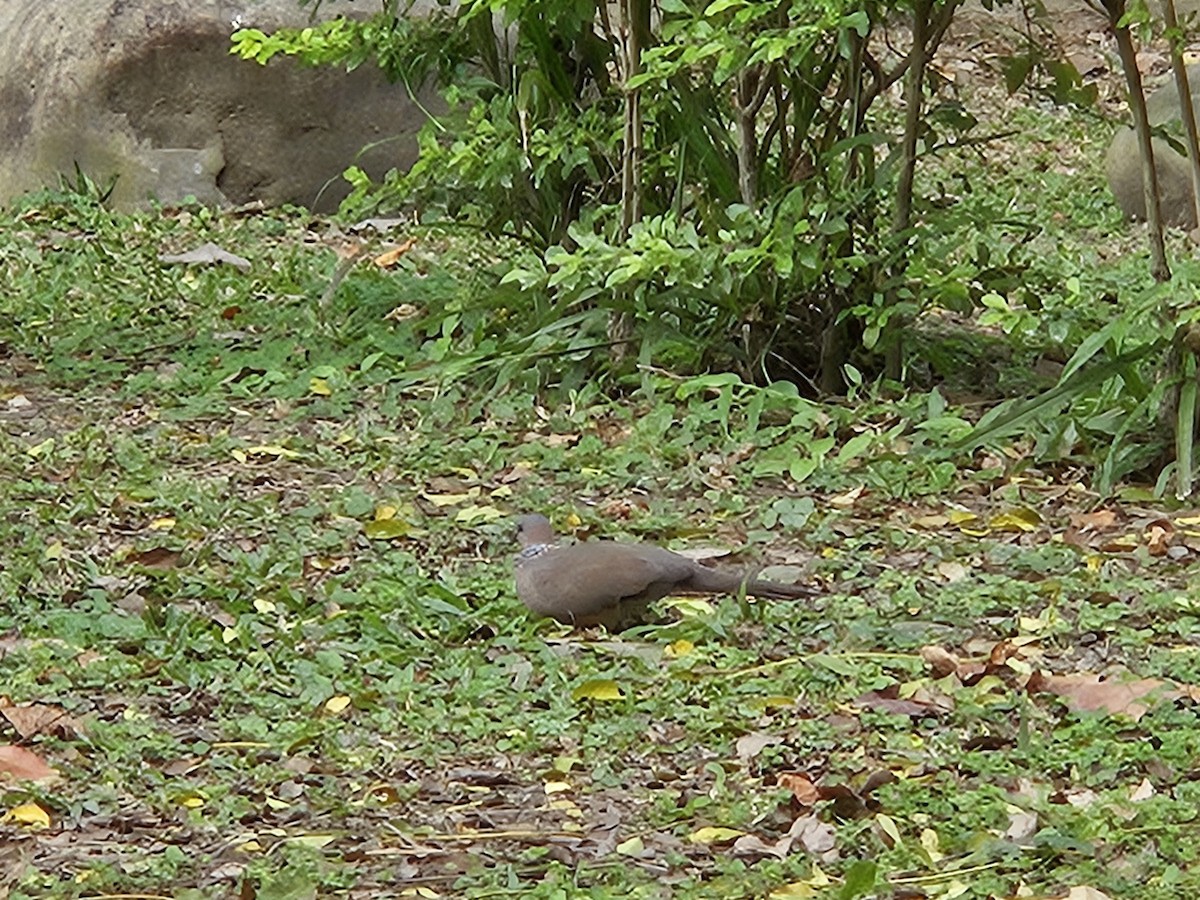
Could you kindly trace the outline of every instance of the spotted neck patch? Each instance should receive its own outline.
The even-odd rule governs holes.
[[[538,544],[532,544],[521,549],[516,558],[518,565],[543,554],[552,549],[554,545],[546,543],[540,543]]]

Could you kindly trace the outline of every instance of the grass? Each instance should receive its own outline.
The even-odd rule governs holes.
[[[237,218],[193,210],[117,217],[80,198],[44,196],[0,220],[0,268],[6,288],[0,342],[7,373],[0,385],[0,679],[6,711],[0,741],[33,750],[62,773],[58,781],[0,784],[3,809],[41,808],[50,826],[0,823],[0,889],[12,898],[125,896],[298,898],[316,896],[1059,897],[1085,884],[1115,897],[1185,898],[1197,892],[1197,714],[1186,699],[1151,704],[1145,715],[1084,710],[1069,696],[1023,689],[1031,672],[1200,682],[1200,607],[1188,576],[1197,548],[1187,510],[1096,497],[1071,463],[1035,466],[1020,442],[1007,454],[950,455],[920,430],[934,398],[861,396],[841,408],[710,379],[648,378],[646,392],[613,399],[590,383],[534,395],[521,376],[499,391],[439,368],[463,350],[483,354],[511,311],[472,306],[489,263],[451,239],[426,235],[397,270],[358,265],[321,310],[343,237],[335,225],[292,211]],[[584,535],[749,547],[749,555],[796,566],[828,590],[816,603],[682,605],[661,625],[613,636],[574,633],[528,618],[511,590],[512,513],[537,509]],[[1046,278],[1089,278],[1086,296],[1131,276],[1079,265],[1107,219],[1058,236]],[[251,269],[165,265],[158,257],[211,241],[252,261]],[[61,718],[36,729],[11,710],[41,705]],[[961,657],[949,672],[930,662],[934,646]],[[1068,196],[1072,185],[1050,174],[1039,189]]]

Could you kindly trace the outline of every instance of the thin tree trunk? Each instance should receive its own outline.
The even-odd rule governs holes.
[[[640,105],[640,90],[624,87],[640,70],[640,58],[643,45],[649,36],[650,0],[619,0],[620,21],[619,30],[622,42],[621,55],[621,77],[624,96],[624,119],[622,165],[622,199],[621,240],[626,240],[634,223],[642,218],[641,174],[643,151],[643,132]],[[634,316],[628,308],[618,308],[609,313],[608,336],[611,343],[611,355],[614,366],[620,365],[628,354],[634,331]]]
[[[1181,118],[1184,129],[1192,175],[1193,197],[1197,223],[1200,223],[1200,140],[1197,135],[1197,126],[1186,67],[1183,58],[1182,45],[1179,40],[1171,40],[1172,68],[1179,98]],[[1165,24],[1169,32],[1177,33],[1178,24],[1174,0],[1163,0],[1163,12]]]
[[[922,120],[924,79],[929,57],[929,21],[933,0],[915,0],[913,14],[912,42],[905,88],[905,123],[902,141],[902,161],[899,175],[892,228],[892,236],[897,236],[908,230],[911,224],[912,197],[917,157],[917,139]],[[885,377],[898,381],[902,377],[903,361],[903,324],[894,317],[888,319],[883,335],[885,342]]]
[[[738,76],[735,93],[738,176],[739,193],[743,203],[752,209],[756,207],[758,196],[758,153],[757,116],[775,79],[760,66],[744,68]]]
[[[1102,0],[1116,41],[1126,81],[1134,128],[1140,151],[1143,184],[1151,253],[1151,273],[1156,282],[1164,282],[1170,279],[1170,269],[1167,261],[1158,188],[1153,155],[1152,139],[1146,111],[1141,79],[1131,33],[1128,27],[1118,25],[1125,12],[1125,0]]]
[[[1174,350],[1169,356],[1166,377],[1180,386],[1169,392],[1168,398],[1173,404],[1171,417],[1174,430],[1176,457],[1176,495],[1182,500],[1192,495],[1195,467],[1195,432],[1197,425],[1197,355],[1188,347],[1188,343],[1177,335]],[[1183,125],[1192,175],[1193,200],[1197,223],[1200,223],[1200,142],[1187,72],[1183,57],[1181,41],[1177,37],[1171,40],[1172,68],[1179,98],[1181,119]],[[1178,35],[1178,24],[1174,0],[1163,0],[1164,21],[1169,34]]]

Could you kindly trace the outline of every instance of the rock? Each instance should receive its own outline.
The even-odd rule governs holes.
[[[1168,225],[1195,228],[1197,224],[1189,161],[1160,137],[1152,140],[1163,221]],[[1110,187],[1119,206],[1127,217],[1144,220],[1146,211],[1136,136],[1131,127],[1121,127],[1114,136],[1106,155],[1105,168]],[[1182,127],[1180,123],[1178,91],[1172,79],[1147,97],[1147,115],[1152,126],[1165,125],[1182,142]],[[1200,118],[1200,65],[1188,68],[1188,80],[1198,118]]]
[[[155,200],[172,204],[190,196],[207,203],[301,204],[323,212],[334,208],[349,190],[339,174],[353,162],[377,178],[392,167],[408,167],[417,155],[415,134],[426,118],[401,85],[391,85],[375,67],[365,65],[351,73],[330,67],[310,68],[280,57],[265,67],[230,56],[230,35],[240,27],[268,30],[308,24],[308,12],[294,0],[78,0],[52,4],[39,0],[0,0],[0,204],[24,192],[58,184],[60,176],[74,177],[76,166],[101,186],[117,175],[112,202],[122,208]],[[370,4],[326,1],[320,5],[321,18],[367,12]]]

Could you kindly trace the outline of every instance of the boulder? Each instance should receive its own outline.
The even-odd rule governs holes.
[[[1190,162],[1164,139],[1155,137],[1152,142],[1162,215],[1165,224],[1191,229],[1197,226],[1191,177]],[[1121,127],[1114,136],[1107,152],[1105,164],[1108,181],[1118,205],[1127,217],[1144,220],[1146,216],[1145,202],[1136,135],[1131,127]],[[1172,79],[1147,97],[1147,113],[1151,126],[1164,126],[1183,143],[1178,91]],[[1197,116],[1200,120],[1200,65],[1188,68],[1188,80]]]
[[[410,166],[417,153],[415,134],[426,118],[401,85],[391,84],[370,64],[349,73],[330,67],[305,67],[291,59],[277,58],[265,67],[230,55],[230,35],[242,26],[268,30],[309,24],[309,11],[293,0],[73,0],[69,3],[40,0],[0,0],[0,202],[74,176],[77,168],[101,185],[116,177],[112,203],[123,208],[155,200],[170,204],[191,197],[213,204],[301,204],[323,212],[334,208],[349,190],[339,174],[353,162],[377,178],[390,168]],[[376,4],[326,1],[320,5],[320,17],[370,12]]]

